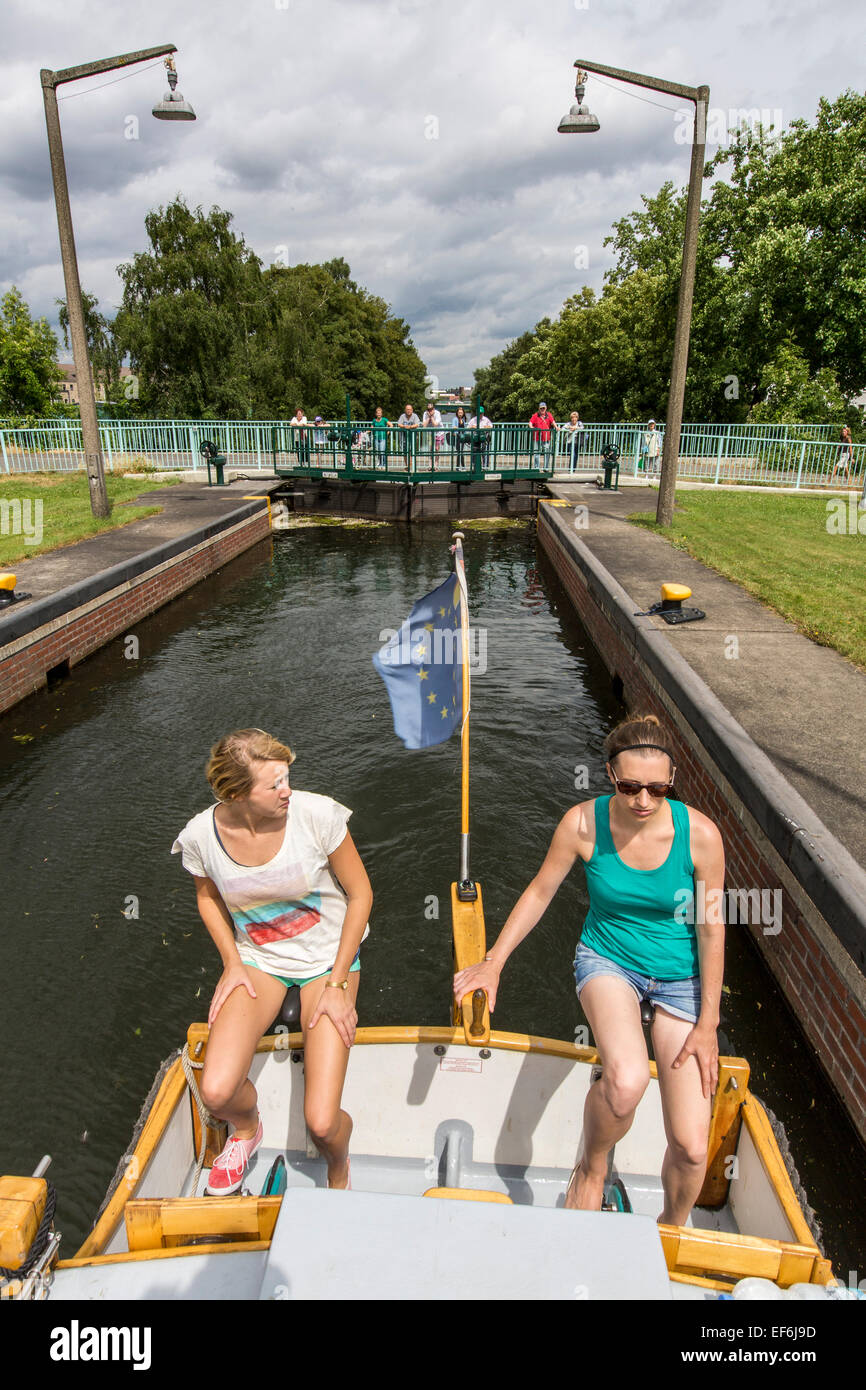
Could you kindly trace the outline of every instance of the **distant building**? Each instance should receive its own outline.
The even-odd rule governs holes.
[[[61,362],[57,365],[62,374],[62,378],[57,387],[59,398],[63,404],[79,404],[79,397],[76,371],[74,363]],[[95,392],[97,401],[104,402],[106,398],[106,391],[103,383],[97,381]],[[120,367],[120,379],[124,381],[135,376],[130,367]]]

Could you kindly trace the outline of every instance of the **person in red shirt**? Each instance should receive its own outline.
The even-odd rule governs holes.
[[[529,424],[533,428],[532,445],[532,456],[531,467],[541,467],[540,457],[543,451],[544,459],[544,468],[547,470],[551,447],[551,431],[557,429],[556,421],[548,410],[545,402],[541,402],[538,410],[531,418]]]

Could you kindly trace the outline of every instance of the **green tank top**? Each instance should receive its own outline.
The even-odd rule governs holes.
[[[595,844],[591,858],[585,865],[590,904],[580,943],[618,964],[657,980],[687,979],[699,975],[699,961],[694,923],[695,894],[694,868],[691,856],[688,809],[681,801],[669,800],[675,834],[668,858],[655,870],[640,870],[626,865],[615,851],[610,829],[609,811],[611,795],[595,799]]]

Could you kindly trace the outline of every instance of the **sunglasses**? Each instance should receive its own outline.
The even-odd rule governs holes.
[[[653,782],[646,784],[630,779],[619,779],[611,768],[611,773],[614,779],[617,791],[629,796],[636,796],[643,790],[647,791],[652,798],[659,799],[666,797],[673,789],[673,784],[676,768],[674,768],[669,782]]]

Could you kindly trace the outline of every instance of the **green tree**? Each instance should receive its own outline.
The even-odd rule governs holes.
[[[267,394],[277,415],[290,416],[298,406],[330,418],[343,415],[347,390],[355,417],[369,418],[380,404],[387,415],[398,414],[407,400],[422,401],[427,371],[410,338],[408,324],[392,316],[385,302],[353,282],[347,262],[338,258],[322,265],[298,265],[288,268],[272,266],[264,275],[271,292],[273,327],[266,349]]]
[[[103,387],[105,403],[127,414],[132,407],[138,408],[137,397],[130,398],[121,377],[122,355],[114,336],[114,323],[99,312],[97,297],[82,289],[82,302],[85,333],[95,388]],[[65,346],[69,348],[70,340],[67,300],[58,299],[60,328],[63,332]]]
[[[244,418],[259,405],[254,388],[257,336],[267,321],[267,295],[259,259],[231,229],[232,215],[214,206],[207,215],[199,208],[192,212],[181,198],[148,214],[144,221],[151,248],[117,269],[125,287],[113,330],[119,353],[128,353],[133,370],[139,376],[141,406],[150,414],[215,418]]]
[[[57,390],[61,375],[56,362],[58,344],[56,336],[44,318],[33,321],[28,304],[14,285],[0,301],[0,412],[11,415],[40,415],[51,412],[57,405]]]
[[[122,358],[114,339],[112,322],[98,311],[98,297],[82,290],[82,303],[85,333],[91,365],[95,381],[109,389],[118,385]],[[56,299],[59,310],[58,317],[66,348],[70,347],[70,335],[67,303],[65,299]]]
[[[114,324],[117,350],[129,352],[133,368],[141,378],[141,404],[151,413],[227,418],[289,418],[300,404],[309,415],[342,416],[348,390],[355,416],[369,416],[378,403],[390,414],[411,397],[422,399],[426,371],[403,321],[392,316],[386,304],[352,281],[349,265],[339,257],[323,265],[271,266],[267,270],[231,229],[232,215],[215,207],[206,215],[178,200],[145,218],[151,249],[118,268],[124,282],[123,304]]]
[[[866,96],[848,91],[832,102],[822,99],[814,126],[801,119],[780,136],[770,131],[741,129],[707,166],[708,177],[726,170],[727,180],[717,179],[702,207],[684,408],[686,418],[726,421],[776,417],[776,412],[799,408],[835,417],[866,384],[866,156]],[[681,266],[686,194],[668,181],[654,196],[642,196],[642,208],[617,221],[607,242],[617,257],[598,299],[587,288],[569,299],[553,325],[538,325],[513,362],[503,353],[475,376],[480,380],[507,378],[506,402],[514,414],[542,396],[558,411],[577,407],[587,418],[662,417],[666,410]]]
[[[862,309],[866,292],[866,95],[848,90],[832,102],[822,97],[814,126],[797,119],[779,140],[746,129],[707,166],[711,174],[728,166],[729,182],[717,182],[705,222],[705,235],[712,243],[714,255],[724,260],[735,291],[730,297],[729,332],[753,344],[764,338],[767,362],[788,338],[795,342],[813,374],[826,367],[834,373],[846,398],[866,388],[866,319]]]
[[[831,421],[858,426],[860,422],[858,411],[845,400],[832,369],[822,366],[813,376],[802,352],[790,339],[781,345],[773,359],[764,366],[760,381],[762,398],[749,413],[750,421],[781,423],[824,423]]]

